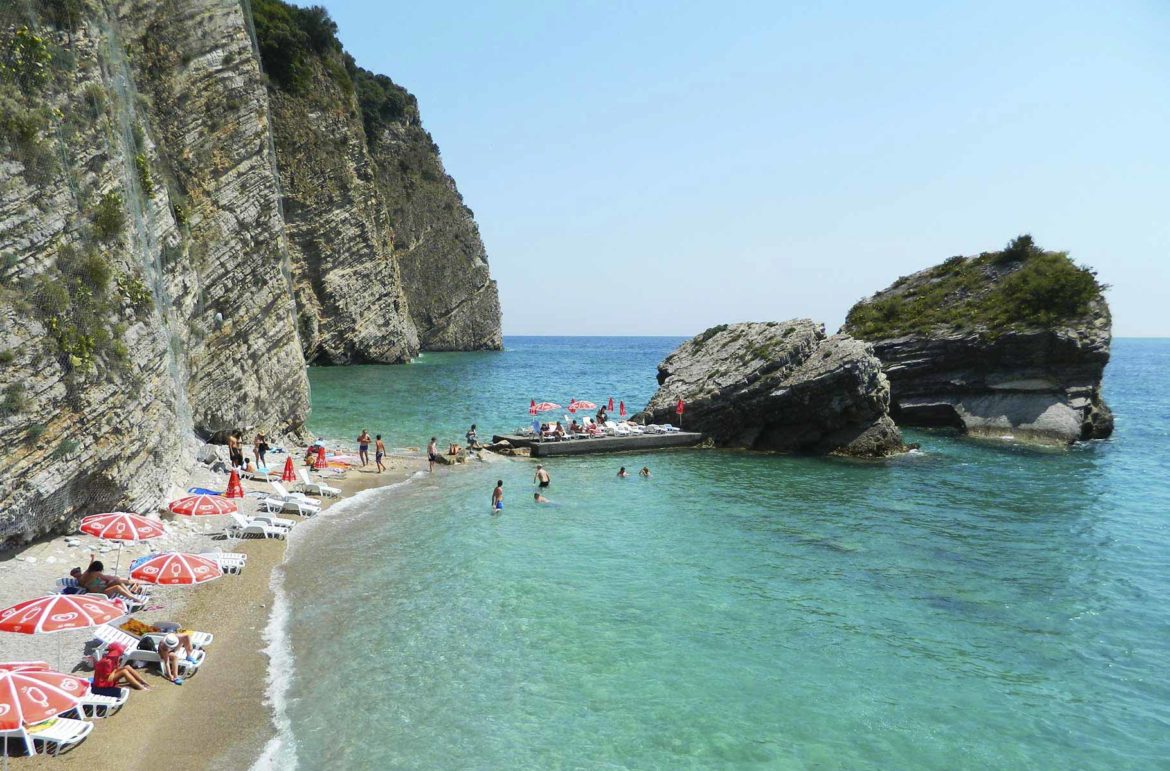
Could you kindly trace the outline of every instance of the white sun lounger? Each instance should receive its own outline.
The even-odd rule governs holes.
[[[98,695],[91,692],[82,698],[77,708],[66,713],[62,715],[77,714],[79,719],[88,719],[103,718],[111,716],[124,706],[129,697],[129,688],[121,687],[119,696]]]
[[[251,520],[237,513],[229,514],[233,522],[227,526],[228,532],[236,537],[241,538],[251,536],[259,536],[265,538],[284,539],[289,531],[285,528],[275,527],[267,523]]]
[[[95,726],[92,722],[62,717],[56,717],[45,721],[11,730],[0,731],[0,740],[16,739],[24,742],[29,755],[37,754],[36,742],[41,742],[47,754],[56,755],[63,749],[71,748],[86,738]]]
[[[143,639],[104,623],[94,628],[94,637],[103,643],[94,653],[94,661],[102,656],[109,645],[116,642],[121,644],[126,648],[120,663],[132,663],[136,662],[155,665],[162,671],[161,658],[157,650],[147,650],[140,647]],[[205,632],[191,632],[191,643],[195,648],[189,658],[178,660],[180,676],[189,677],[194,675],[203,662],[206,654],[202,649],[201,643],[210,644],[214,636]],[[166,635],[160,634],[146,636],[152,638],[156,647],[160,639]]]
[[[294,512],[302,516],[312,516],[320,512],[320,501],[309,497],[301,493],[291,493],[279,482],[272,482],[271,484],[276,493],[261,501],[267,511],[287,511]]]
[[[203,556],[212,559],[217,562],[225,574],[240,574],[245,566],[247,558],[247,554],[242,553],[215,551],[213,550],[200,553]]]
[[[322,496],[333,497],[339,496],[341,492],[340,488],[333,487],[328,485],[322,481],[314,482],[311,480],[308,468],[301,468],[298,472],[301,482],[301,491],[305,493],[311,493]]]

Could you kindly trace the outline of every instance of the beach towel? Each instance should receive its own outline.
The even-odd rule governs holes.
[[[224,491],[219,491],[198,487],[192,487],[187,489],[189,493],[197,495],[222,495]]]

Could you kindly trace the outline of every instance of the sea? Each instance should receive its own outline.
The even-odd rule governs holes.
[[[1170,766],[1170,340],[1118,339],[1103,390],[1117,417],[1111,439],[1054,451],[925,431],[905,432],[921,451],[871,462],[718,450],[690,450],[548,459],[550,506],[532,503],[534,461],[526,459],[439,469],[391,488],[364,491],[296,529],[285,565],[273,577],[277,597],[267,632],[273,663],[269,691],[279,735],[258,765],[285,768],[532,769],[1145,769]],[[503,352],[427,353],[410,365],[311,369],[313,432],[345,447],[365,428],[399,452],[417,453],[431,436],[459,443],[472,422],[482,438],[527,424],[529,401],[645,404],[656,388],[656,366],[683,338],[508,337]],[[492,517],[488,502],[498,479],[506,485],[505,512]],[[618,478],[618,467],[651,469],[651,477]]]

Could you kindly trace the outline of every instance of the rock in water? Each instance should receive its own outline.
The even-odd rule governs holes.
[[[745,323],[716,326],[682,344],[658,366],[659,389],[639,417],[655,423],[675,422],[675,404],[680,397],[685,401],[684,427],[704,433],[720,446],[782,451],[879,457],[902,451],[901,433],[888,416],[889,386],[869,345],[845,335],[826,337],[823,325],[804,319],[783,322]]]
[[[939,265],[904,278],[852,308],[842,331],[873,343],[875,353],[882,362],[891,387],[891,414],[900,425],[956,428],[972,434],[1062,444],[1110,435],[1114,420],[1100,393],[1101,376],[1109,357],[1111,326],[1109,310],[1093,272],[1072,263],[1066,254],[1039,250],[1028,236],[1021,236],[1000,252],[983,253],[975,257],[954,257]]]

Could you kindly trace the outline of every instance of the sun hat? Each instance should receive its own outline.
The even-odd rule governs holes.
[[[166,635],[163,639],[163,644],[169,648],[173,648],[177,647],[179,643],[179,639],[177,635],[172,633]]]
[[[107,647],[106,656],[113,655],[121,656],[125,651],[125,647],[122,643],[114,642]]]

